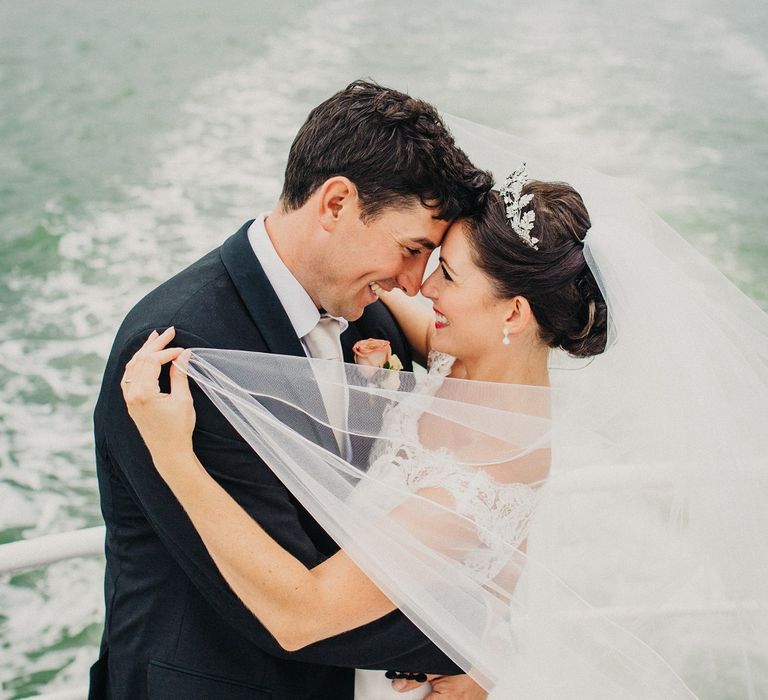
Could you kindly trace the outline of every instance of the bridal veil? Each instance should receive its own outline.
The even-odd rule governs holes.
[[[553,353],[550,388],[504,385],[344,365],[347,422],[329,427],[321,393],[324,385],[338,385],[341,375],[323,360],[205,349],[194,351],[186,370],[321,525],[408,617],[497,699],[768,698],[768,318],[650,209],[610,178],[552,158],[511,136],[458,119],[450,120],[456,140],[477,165],[492,170],[498,181],[525,161],[532,179],[566,181],[582,194],[594,226],[586,236],[585,254],[609,307],[609,346],[603,355],[584,361]],[[350,455],[338,456],[331,428],[349,433]]]

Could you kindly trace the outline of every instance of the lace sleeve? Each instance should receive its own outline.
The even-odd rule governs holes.
[[[412,492],[425,494],[441,493],[449,499],[452,511],[475,524],[476,541],[462,556],[462,562],[483,583],[495,578],[508,562],[510,549],[520,547],[527,538],[530,524],[540,499],[540,487],[522,483],[502,483],[493,478],[485,469],[479,468],[473,470],[456,464],[447,453],[434,455],[431,459],[423,453],[405,460],[403,454],[397,465],[402,471],[403,480]]]
[[[369,471],[381,487],[380,503],[401,489],[445,504],[451,513],[446,516],[445,528],[455,526],[451,521],[457,514],[462,520],[465,532],[469,523],[475,524],[470,535],[464,537],[466,548],[460,555],[461,562],[483,583],[490,581],[500,573],[508,562],[510,549],[524,545],[532,518],[539,503],[541,491],[539,486],[516,482],[504,483],[497,481],[483,468],[471,469],[456,463],[448,452],[441,450],[437,452],[414,448],[410,445],[397,445],[390,442],[387,449],[381,451]],[[406,510],[397,513],[398,520],[410,518],[408,510],[414,506],[412,501]],[[398,511],[399,501],[395,499],[389,502],[393,512]]]
[[[379,440],[372,453],[368,473],[378,486],[367,485],[366,490],[373,488],[380,492],[375,498],[380,504],[387,503],[399,520],[418,516],[413,501],[404,509],[392,494],[407,491],[444,504],[453,516],[446,515],[443,524],[444,528],[456,528],[459,520],[464,531],[464,549],[444,553],[458,559],[482,583],[490,582],[505,568],[512,549],[524,546],[531,520],[539,501],[540,488],[515,477],[516,465],[498,465],[494,468],[470,467],[458,463],[454,455],[446,449],[427,449],[421,446],[423,436],[419,435],[420,408],[413,409],[406,400],[387,411],[383,420],[387,423],[387,434],[398,439]],[[423,379],[423,388],[431,394],[437,392],[454,365],[455,358],[445,353],[432,351],[428,359],[429,374]]]

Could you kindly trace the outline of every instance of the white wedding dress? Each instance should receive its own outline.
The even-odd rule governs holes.
[[[419,405],[411,406],[406,402],[397,405],[384,416],[385,434],[399,436],[402,440],[381,440],[373,449],[368,474],[376,480],[374,485],[367,481],[358,486],[365,491],[364,498],[371,498],[370,490],[386,484],[391,490],[382,488],[376,499],[380,502],[390,494],[402,493],[404,488],[413,493],[422,489],[439,488],[447,492],[453,501],[456,512],[483,526],[477,535],[482,539],[482,531],[503,532],[508,543],[519,544],[526,537],[527,527],[539,501],[539,491],[521,483],[504,484],[492,479],[485,470],[471,470],[457,463],[448,452],[425,452],[413,446],[420,443],[418,434],[420,413]],[[355,700],[421,700],[431,692],[431,686],[426,683],[407,693],[395,691],[383,671],[357,669],[355,676]],[[478,581],[491,581],[507,561],[506,549],[495,549],[493,539],[484,539],[482,548],[472,549],[462,563],[476,574]],[[451,371],[455,358],[445,353],[431,352],[428,361],[429,373],[424,379],[424,393],[434,393]],[[424,669],[391,669],[399,671],[419,672]],[[390,496],[394,508],[397,496]]]

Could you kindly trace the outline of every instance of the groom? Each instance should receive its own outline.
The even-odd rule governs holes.
[[[445,674],[462,672],[398,611],[365,626],[291,653],[285,652],[229,589],[177,501],[156,473],[146,449],[126,411],[119,384],[126,363],[153,330],[175,325],[178,346],[224,348],[316,357],[316,329],[333,327],[339,355],[351,362],[351,346],[362,337],[388,338],[408,370],[411,356],[401,332],[370,286],[417,293],[430,251],[438,245],[451,220],[478,212],[490,187],[490,176],[474,167],[454,143],[431,105],[374,84],[359,80],[313,109],[291,147],[282,194],[273,211],[246,223],[220,246],[145,297],[128,315],[117,334],[94,415],[97,465],[102,511],[107,525],[105,590],[106,618],[100,656],[91,671],[91,700],[245,698],[353,700],[354,668],[389,669]],[[194,394],[197,422],[193,443],[200,460],[223,487],[288,551],[312,568],[338,548],[200,391]],[[168,391],[166,375],[160,385]]]

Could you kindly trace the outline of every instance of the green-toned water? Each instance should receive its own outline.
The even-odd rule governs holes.
[[[223,3],[60,1],[56,3],[0,1],[0,505],[0,543],[100,523],[90,435],[90,417],[106,353],[121,316],[147,290],[223,240],[246,219],[274,202],[289,142],[309,108],[356,77],[369,76],[433,101],[443,110],[517,133],[626,179],[658,211],[763,307],[768,309],[768,197],[768,6],[756,0],[681,2],[560,2],[523,6],[516,3],[297,2],[281,4],[240,0]],[[84,559],[0,579],[0,678],[12,698],[82,681],[100,635],[101,563]]]

